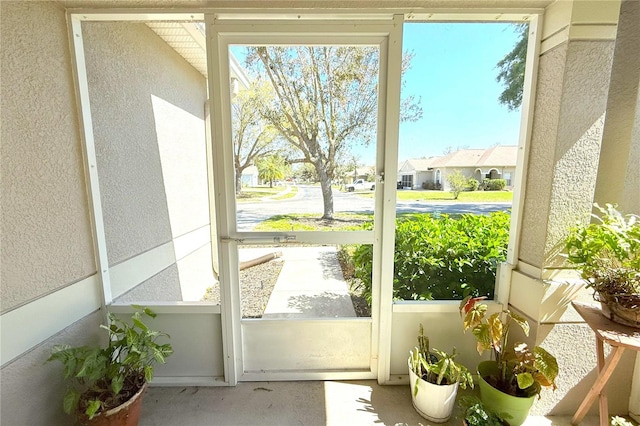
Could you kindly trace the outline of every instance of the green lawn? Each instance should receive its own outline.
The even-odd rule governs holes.
[[[457,202],[494,202],[509,201],[513,200],[513,192],[509,191],[473,191],[471,192],[461,192],[458,198]],[[405,201],[416,200],[418,201],[423,200],[453,200],[453,193],[446,191],[398,191],[397,199]]]
[[[257,201],[262,198],[267,197],[278,200],[290,198],[295,196],[298,190],[297,186],[291,186],[289,192],[286,192],[286,187],[282,186],[275,186],[271,188],[268,186],[261,186],[257,187],[243,187],[241,194],[236,197],[239,202],[246,201]]]
[[[397,201],[446,201],[469,202],[511,202],[514,194],[510,191],[482,191],[464,192],[460,193],[458,199],[455,201],[451,192],[443,191],[407,190],[397,190]],[[373,197],[373,194],[358,194],[361,196]]]
[[[369,214],[351,213],[334,213],[334,221],[327,221],[321,220],[317,214],[293,214],[277,215],[263,221],[256,225],[253,231],[281,231],[285,232],[296,231],[340,231],[361,230],[364,223],[373,221],[373,215]]]

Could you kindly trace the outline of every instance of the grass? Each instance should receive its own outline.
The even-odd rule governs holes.
[[[404,190],[399,190],[397,193],[397,201],[445,201],[468,202],[511,202],[514,194],[510,191],[483,191],[461,192],[457,200],[454,200],[453,193],[446,191]],[[368,197],[373,197],[373,194],[360,193],[359,196]]]
[[[344,231],[361,230],[363,223],[372,220],[372,214],[344,213],[334,213],[334,221],[324,221],[319,218],[317,214],[293,214],[277,215],[263,221],[256,226],[252,231],[279,231],[283,232],[300,231]]]
[[[470,192],[460,192],[457,202],[511,202],[514,194],[510,191],[474,191]],[[422,201],[426,200],[439,201],[454,201],[453,193],[446,191],[425,191],[417,190],[406,191],[402,190],[397,192],[397,200],[402,201]]]
[[[237,201],[241,202],[246,201],[257,201],[265,197],[270,197],[271,199],[280,200],[294,197],[299,189],[294,186],[290,186],[290,191],[286,192],[286,187],[280,186],[276,186],[271,188],[267,186],[260,186],[258,187],[244,187],[239,195],[237,195]]]

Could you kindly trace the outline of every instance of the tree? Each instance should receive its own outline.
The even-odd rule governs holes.
[[[460,192],[464,191],[468,186],[468,180],[459,170],[455,170],[455,171],[447,176],[447,181],[451,187],[451,191],[455,199],[457,200]]]
[[[471,147],[468,145],[459,145],[455,147],[451,145],[447,145],[443,150],[443,155],[447,155],[460,150],[468,149]]]
[[[270,183],[270,187],[273,187],[273,182],[284,178],[286,172],[288,167],[284,159],[277,155],[270,155],[258,161],[257,166],[260,180],[267,181]]]
[[[529,27],[528,23],[515,24],[515,30],[520,33],[520,38],[512,50],[507,54],[496,64],[500,74],[496,77],[497,82],[502,82],[505,87],[499,98],[500,103],[507,106],[509,110],[513,111],[517,109],[521,106],[525,71],[528,40]]]
[[[248,89],[242,90],[236,95],[231,106],[232,112],[232,134],[234,154],[235,184],[236,195],[242,192],[242,172],[248,167],[257,162],[260,157],[270,154],[276,150],[275,140],[278,135],[276,130],[262,119],[258,105],[265,98],[270,97],[270,88],[267,84],[261,86],[254,83]]]
[[[313,165],[320,181],[324,207],[322,219],[333,219],[333,200],[331,182],[335,177],[339,159],[343,158],[353,144],[360,143],[367,145],[374,141],[377,127],[378,104],[377,97],[379,66],[379,50],[371,47],[337,46],[296,46],[290,47],[259,46],[247,48],[246,64],[255,72],[256,78],[268,80],[273,86],[275,95],[272,101],[262,103],[262,114],[294,148],[299,158],[290,158],[289,163],[308,163]],[[423,112],[413,98],[403,101],[403,119],[418,120]]]

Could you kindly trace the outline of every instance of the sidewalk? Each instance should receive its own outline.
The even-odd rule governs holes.
[[[337,257],[336,247],[289,247],[277,248],[282,251],[284,264],[263,315],[263,319],[284,318],[323,318],[352,317],[356,316],[350,296],[348,287],[343,277]]]

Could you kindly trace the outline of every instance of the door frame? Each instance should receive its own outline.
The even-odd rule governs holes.
[[[388,376],[392,292],[396,179],[395,174],[397,169],[402,51],[401,52],[403,15],[380,15],[376,19],[360,20],[351,16],[338,20],[311,20],[303,22],[293,20],[267,19],[251,20],[242,15],[228,16],[224,19],[212,14],[205,14],[209,79],[209,98],[211,102],[212,151],[218,153],[213,159],[215,199],[228,201],[216,204],[218,247],[220,270],[219,278],[222,298],[223,330],[223,342],[225,354],[225,374],[230,386],[241,380],[361,379],[365,378],[383,380]],[[238,268],[237,241],[251,235],[237,232],[235,221],[235,202],[230,197],[235,194],[233,168],[227,159],[232,158],[229,58],[227,53],[229,44],[255,44],[257,40],[271,44],[290,44],[293,36],[298,44],[321,44],[378,45],[380,50],[376,167],[378,178],[373,239],[374,248],[371,332],[370,372],[356,371],[346,372],[312,371],[258,375],[244,374],[243,337],[240,300]],[[329,242],[331,237],[317,233],[306,233],[304,242]],[[385,169],[393,174],[392,185],[384,185]],[[283,234],[260,233],[261,237],[274,238]]]

